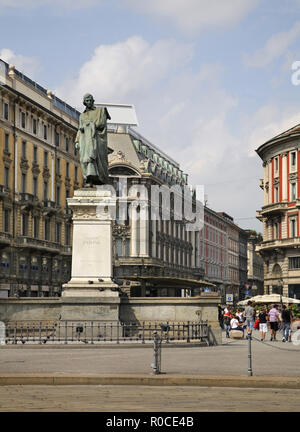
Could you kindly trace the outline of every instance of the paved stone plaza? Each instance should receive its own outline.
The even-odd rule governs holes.
[[[77,412],[92,411],[112,412],[125,411],[136,412],[140,411],[151,412],[177,412],[186,411],[190,412],[205,411],[223,411],[227,412],[246,411],[281,411],[298,412],[300,405],[300,390],[235,388],[183,387],[123,386],[33,386],[2,386],[0,394],[0,411],[73,411]]]
[[[141,383],[143,378],[152,377],[153,347],[129,347],[113,345],[109,347],[73,346],[11,346],[1,347],[0,366],[0,376],[29,377],[28,385],[2,385],[0,393],[0,411],[133,411],[161,412],[166,411],[283,411],[298,412],[300,407],[300,391],[298,383],[295,388],[290,388],[286,382],[298,379],[299,371],[300,348],[291,343],[271,342],[263,343],[253,340],[253,364],[254,378],[259,377],[282,383],[283,388],[248,388],[239,382],[243,378],[247,378],[248,362],[247,340],[223,340],[223,345],[208,347],[189,347],[163,348],[162,357],[162,377],[171,378],[181,377],[181,384],[177,385],[154,385],[84,385],[72,385],[72,377],[90,376],[96,374],[111,377],[121,374],[137,379],[137,383]],[[229,386],[223,387],[217,384],[196,386],[186,386],[184,379],[192,376],[210,376],[217,382],[232,375],[236,380],[236,387]],[[70,385],[30,385],[30,375],[34,376],[51,374],[70,378]]]
[[[123,345],[105,345],[109,348],[82,344],[80,345],[66,347],[62,344],[58,347],[50,346],[11,345],[1,349],[0,364],[0,374],[7,373],[56,373],[60,372],[78,374],[148,374],[152,372],[151,365],[153,361],[153,349],[151,345],[145,348],[140,344],[136,347],[127,347]],[[166,348],[163,344],[162,353],[162,371],[168,374],[234,375],[247,376],[248,366],[248,340],[227,340],[223,337],[223,344],[218,346],[204,347],[174,347]],[[253,354],[253,371],[255,376],[299,376],[300,346],[296,346],[291,343],[273,342],[262,343],[255,340],[252,342]]]

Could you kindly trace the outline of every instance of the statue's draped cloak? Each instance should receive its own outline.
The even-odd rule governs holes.
[[[77,134],[76,140],[79,144],[81,168],[84,180],[86,180],[90,176],[89,180],[91,180],[93,184],[108,184],[108,165],[107,130],[107,121],[110,117],[106,108],[95,108],[93,109],[84,111],[80,116],[79,121],[79,128]]]

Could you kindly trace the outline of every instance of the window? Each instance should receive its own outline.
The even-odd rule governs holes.
[[[7,188],[9,188],[9,169],[10,168],[6,167],[4,169],[4,186]]]
[[[56,222],[56,242],[59,243],[61,242],[61,222]]]
[[[289,269],[300,269],[300,256],[298,257],[289,257]]]
[[[274,224],[274,238],[277,239],[278,239],[279,233],[279,226],[277,222],[275,223]]]
[[[5,209],[4,212],[4,232],[9,232],[10,228],[10,211],[7,209]]]
[[[37,160],[37,150],[38,152],[37,146],[34,146],[33,149],[33,162],[35,163],[39,162]]]
[[[117,238],[115,241],[115,249],[117,257],[122,257],[123,255],[123,243],[122,239]]]
[[[60,136],[59,138],[59,134],[56,130],[55,132],[55,145],[58,146],[59,146]]]
[[[46,151],[44,151],[44,168],[47,168],[48,166],[48,152]]]
[[[275,203],[279,202],[279,188],[277,184],[274,189],[274,201]]]
[[[22,213],[21,218],[21,235],[23,236],[27,236],[28,230],[28,215],[26,213]]]
[[[38,216],[34,216],[33,221],[33,234],[34,238],[38,238],[39,236],[39,218]]]
[[[294,201],[296,200],[296,183],[291,183],[291,200]]]
[[[66,162],[66,177],[69,178],[69,164],[70,163]]]
[[[26,117],[24,112],[21,112],[21,127],[24,128],[26,127]]]
[[[44,139],[47,140],[47,125],[44,125],[43,129],[44,131],[43,136],[44,134]]]
[[[44,182],[43,191],[43,197],[44,201],[47,201],[48,197],[48,183],[46,182]]]
[[[69,152],[69,139],[67,136],[65,139],[66,152]]]
[[[274,164],[275,169],[275,173],[278,173],[278,169],[279,163],[278,157],[277,157],[274,159],[275,165]]]
[[[33,132],[36,136],[37,132],[37,120],[35,119],[33,119],[33,123],[32,124],[33,128]]]
[[[58,185],[56,188],[56,203],[59,207],[60,203],[60,188]]]
[[[7,152],[9,152],[9,134],[5,133],[5,137],[4,150]]]
[[[66,245],[70,245],[71,235],[71,226],[68,224],[66,224],[65,227],[65,243]]]
[[[294,218],[292,219],[290,219],[290,237],[295,237],[296,235],[296,219]]]
[[[26,141],[22,141],[22,158],[25,159],[26,159]]]
[[[26,174],[24,173],[22,173],[21,182],[21,191],[22,193],[26,193]]]
[[[57,158],[57,174],[60,174],[60,158]]]
[[[75,182],[78,182],[78,167],[75,167]]]
[[[33,194],[36,198],[38,194],[38,188],[37,177],[34,177],[33,180]]]
[[[130,240],[131,239],[127,238],[125,240],[125,256],[128,257],[130,256]]]
[[[47,217],[44,221],[44,236],[45,240],[50,240],[50,221]]]
[[[294,151],[292,152],[291,153],[291,167],[292,169],[296,167],[296,152]]]
[[[4,103],[4,118],[5,120],[9,120],[9,107],[7,103]]]

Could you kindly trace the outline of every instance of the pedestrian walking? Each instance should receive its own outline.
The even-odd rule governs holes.
[[[253,307],[252,306],[253,302],[249,300],[245,309],[244,313],[246,320],[247,332],[251,334],[254,327],[255,312]]]
[[[223,310],[221,306],[222,305],[218,305],[218,318],[221,329],[224,330],[223,314],[224,314]]]
[[[283,336],[282,341],[284,342],[289,341],[289,336],[292,322],[293,316],[292,318],[292,313],[290,309],[285,306],[287,305],[283,305],[281,314],[283,326]]]
[[[259,314],[259,328],[261,335],[261,341],[264,341],[265,339],[266,334],[268,331],[268,316],[267,309],[265,308],[263,308]]]
[[[223,320],[226,334],[226,338],[228,338],[230,337],[229,332],[231,327],[230,326],[231,318],[232,320],[233,316],[229,308],[228,312],[224,314]]]
[[[279,316],[278,305],[274,304],[272,309],[268,312],[270,326],[271,334],[271,341],[276,341],[276,333],[278,330],[279,325],[280,321]]]

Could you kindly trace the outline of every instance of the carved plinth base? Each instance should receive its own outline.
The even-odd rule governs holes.
[[[96,188],[88,188],[76,190],[72,199],[68,198],[68,206],[73,210],[73,238],[72,261],[72,276],[70,281],[63,286],[62,297],[119,297],[118,286],[112,282],[112,221],[115,216],[115,199],[112,195],[110,190],[104,190],[100,187]]]

